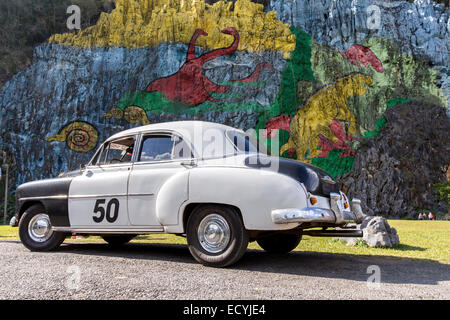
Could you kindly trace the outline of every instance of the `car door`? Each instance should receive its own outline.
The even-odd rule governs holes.
[[[128,181],[131,170],[134,146],[136,140],[134,136],[121,138],[105,143],[96,155],[91,164],[86,167],[82,175],[73,179],[70,186],[69,193],[69,218],[71,227],[80,227],[85,228],[100,229],[121,227],[129,225],[128,217],[127,194]]]
[[[160,193],[161,189],[168,180],[176,175],[177,180],[176,187],[171,188],[164,196],[166,200],[169,195],[173,212],[163,212],[165,216],[169,215],[169,219],[176,225],[178,214],[177,210],[188,197],[188,175],[187,171],[190,167],[190,162],[192,158],[192,154],[191,149],[188,145],[180,136],[173,133],[155,132],[141,135],[141,141],[138,155],[132,169],[129,180],[128,201],[129,219],[132,226],[161,226],[162,224],[157,214],[157,201],[163,197]],[[164,224],[172,224],[170,222]]]

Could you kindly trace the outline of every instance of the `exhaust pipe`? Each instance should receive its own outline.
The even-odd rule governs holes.
[[[302,235],[306,235],[316,237],[363,237],[363,233],[362,230],[306,230],[302,232]]]

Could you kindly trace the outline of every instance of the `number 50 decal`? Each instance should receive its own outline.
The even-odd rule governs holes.
[[[115,222],[117,220],[119,212],[119,203],[118,199],[114,198],[108,202],[108,203],[106,207],[106,212],[104,207],[100,205],[105,204],[106,200],[104,199],[100,199],[96,200],[95,206],[94,209],[94,213],[95,213],[99,214],[97,216],[93,216],[93,220],[97,223],[99,223],[103,221],[106,215],[106,220],[111,223]],[[112,209],[111,211],[113,204],[114,206],[114,210],[112,214],[111,213]]]

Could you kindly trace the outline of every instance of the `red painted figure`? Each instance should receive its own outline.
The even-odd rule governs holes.
[[[148,85],[145,91],[150,92],[157,91],[163,93],[166,98],[189,106],[195,106],[208,100],[213,101],[217,101],[209,93],[225,93],[229,88],[229,86],[218,85],[209,80],[204,73],[203,68],[203,64],[218,57],[232,54],[237,50],[239,43],[239,34],[234,28],[230,27],[221,31],[223,33],[232,35],[234,39],[233,43],[228,47],[214,50],[196,57],[195,54],[195,44],[197,39],[200,35],[207,36],[206,32],[200,29],[196,30],[190,41],[187,54],[186,61],[180,69],[173,75],[155,80]],[[234,82],[253,82],[259,80],[260,71],[262,67],[272,68],[271,64],[263,63],[258,65],[253,73],[248,77],[242,80],[231,80]]]
[[[360,66],[360,62],[364,67],[368,68],[369,63],[377,72],[382,73],[383,71],[383,67],[381,62],[375,54],[368,48],[364,46],[358,45],[352,45],[344,54],[340,49],[339,51],[343,57],[350,61],[353,65]]]

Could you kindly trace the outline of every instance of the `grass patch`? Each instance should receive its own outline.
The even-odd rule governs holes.
[[[423,221],[401,220],[389,220],[389,224],[397,230],[400,238],[400,245],[395,248],[372,248],[365,245],[349,246],[339,241],[335,241],[330,238],[322,238],[305,236],[296,251],[306,251],[355,255],[385,256],[389,256],[401,258],[407,258],[424,259],[443,263],[450,264],[450,221]],[[154,235],[145,235],[136,237],[132,242],[141,243],[156,243],[179,244],[186,244],[186,238],[168,234],[158,234]],[[18,229],[7,226],[0,226],[0,241],[11,240],[18,240]],[[100,237],[89,237],[85,239],[67,239],[66,242],[104,242]],[[261,249],[256,242],[249,243],[249,249]]]

